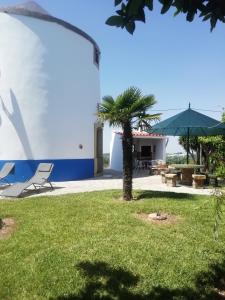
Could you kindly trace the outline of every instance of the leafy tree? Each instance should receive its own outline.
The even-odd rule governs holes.
[[[190,137],[189,138],[189,152],[191,156],[193,161],[198,164],[200,161],[200,144],[197,136],[192,136]],[[179,143],[187,152],[187,138],[186,136],[183,136],[179,137]]]
[[[161,10],[161,14],[165,14],[169,10],[172,8],[175,8],[175,16],[180,13],[186,14],[186,20],[190,22],[194,20],[195,15],[199,15],[200,19],[201,17],[203,21],[210,21],[211,31],[212,31],[218,21],[225,23],[225,0],[158,0],[162,6]],[[123,28],[125,27],[129,33],[133,34],[135,29],[136,21],[140,21],[145,22],[145,10],[153,11],[153,0],[114,0],[115,6],[120,8],[116,10],[116,15],[112,16],[106,20],[106,24]]]
[[[204,158],[205,156],[206,165],[210,167],[213,171],[222,165],[225,165],[225,136],[221,136],[219,135],[217,136],[199,137],[198,139],[200,144],[202,145],[203,153]],[[222,116],[222,121],[225,122],[225,113],[223,113]]]
[[[202,150],[202,156],[204,164],[207,170],[214,172],[216,168],[222,164],[225,164],[225,137],[223,136],[208,136],[206,137],[190,137],[190,153],[192,158],[194,162],[195,163],[199,164],[200,162],[200,147]],[[187,148],[187,142],[186,137],[180,137],[179,139],[179,143],[183,146],[186,151]]]
[[[128,201],[132,199],[132,184],[133,172],[132,149],[133,143],[132,128],[135,123],[139,120],[159,119],[159,114],[149,115],[146,110],[150,109],[156,102],[153,95],[147,95],[143,96],[139,88],[134,87],[130,87],[121,94],[114,100],[111,96],[107,96],[103,97],[103,100],[99,107],[98,117],[104,122],[108,121],[111,126],[118,126],[122,127],[123,133],[122,139],[123,159],[123,199]]]
[[[167,153],[166,162],[168,165],[175,164],[185,164],[186,162],[186,155],[183,155],[182,153],[178,154],[180,153],[173,155],[168,155]]]
[[[223,136],[211,136],[207,137],[199,137],[199,142],[201,143],[205,160],[205,163],[208,168],[213,171],[220,165],[225,163],[225,137]]]

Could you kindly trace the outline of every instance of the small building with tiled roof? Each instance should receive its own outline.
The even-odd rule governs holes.
[[[139,162],[143,161],[151,163],[152,161],[159,160],[165,162],[166,160],[166,147],[168,139],[166,136],[158,134],[153,134],[143,131],[133,130],[132,135],[133,133],[133,151],[134,167],[138,161]],[[123,165],[122,141],[123,132],[119,131],[113,132],[110,147],[110,168],[117,171],[122,171]]]

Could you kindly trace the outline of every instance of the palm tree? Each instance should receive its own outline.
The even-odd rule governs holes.
[[[118,126],[122,127],[123,133],[122,141],[123,157],[123,199],[128,201],[132,199],[132,182],[133,172],[132,149],[133,143],[132,128],[134,124],[141,120],[148,120],[153,119],[158,120],[160,114],[149,115],[146,111],[150,108],[156,103],[155,99],[153,95],[149,95],[143,96],[139,88],[134,87],[130,87],[121,94],[114,100],[112,96],[107,96],[103,97],[103,100],[99,107],[98,116],[103,122],[108,121],[110,126]]]

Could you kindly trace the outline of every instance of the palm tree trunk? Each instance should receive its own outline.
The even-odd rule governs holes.
[[[123,124],[123,137],[122,141],[123,155],[123,199],[129,202],[132,198],[132,185],[133,169],[132,152],[133,138],[132,134],[132,130],[130,122],[127,122]]]

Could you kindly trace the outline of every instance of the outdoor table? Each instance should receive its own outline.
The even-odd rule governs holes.
[[[167,165],[157,165],[159,166],[155,166],[151,167],[152,172],[156,175],[160,175],[161,171],[166,171],[168,169]]]
[[[206,167],[204,165],[190,164],[173,164],[168,168],[172,168],[181,170],[181,184],[186,185],[192,185],[192,174],[194,174],[198,168],[199,169]]]

